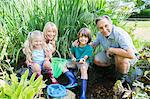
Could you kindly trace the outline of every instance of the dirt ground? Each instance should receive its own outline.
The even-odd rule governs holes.
[[[115,82],[114,73],[112,69],[114,69],[113,67],[111,68],[101,68],[94,65],[93,66],[93,67],[89,69],[88,73],[89,75],[89,77],[87,89],[87,99],[113,99],[113,97],[114,93],[112,89]],[[78,83],[79,85],[77,87],[69,89],[76,94],[76,99],[79,99],[81,86],[81,81],[79,76],[80,74],[75,75],[77,76]],[[61,77],[60,76],[57,80],[62,84],[66,84],[64,83],[68,82],[66,77],[62,74]],[[63,77],[63,81],[62,79]]]

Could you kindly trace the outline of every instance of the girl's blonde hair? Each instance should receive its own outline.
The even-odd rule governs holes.
[[[54,23],[52,22],[47,22],[44,27],[43,32],[44,33],[44,37],[47,43],[47,36],[46,38],[47,32],[47,31],[49,27],[49,25],[56,34],[54,40],[55,42],[57,39],[58,33],[58,29]]]
[[[90,43],[92,39],[91,34],[91,33],[90,29],[86,28],[81,28],[78,33],[78,40],[81,36],[85,36],[89,38],[87,39],[89,39],[87,43]]]
[[[34,37],[36,37],[40,36],[43,40],[42,44],[43,42],[42,47],[46,52],[48,49],[48,48],[43,36],[43,33],[41,31],[37,30],[36,30],[32,32],[27,33],[29,34],[28,35],[27,39],[24,44],[23,52],[26,56],[26,60],[32,60],[32,51],[33,49],[32,40],[36,38]]]

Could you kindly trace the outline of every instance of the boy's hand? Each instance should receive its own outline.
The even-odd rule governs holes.
[[[72,61],[75,62],[76,62],[76,58],[72,58]]]
[[[76,61],[76,58],[72,58],[72,61],[75,65]]]
[[[85,64],[85,62],[86,62],[84,58],[81,58],[79,62],[81,64]]]

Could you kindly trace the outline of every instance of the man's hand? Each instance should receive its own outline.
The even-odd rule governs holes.
[[[112,54],[113,56],[114,54],[111,50],[111,48],[108,48],[108,50],[106,50],[106,56],[109,58],[111,58]]]
[[[79,45],[79,41],[77,40],[75,40],[72,44],[73,47],[78,47]]]
[[[125,58],[133,59],[135,56],[135,55],[132,49],[129,49],[125,50],[121,48],[108,48],[108,50],[106,52],[107,56],[109,57],[113,55],[117,55]]]

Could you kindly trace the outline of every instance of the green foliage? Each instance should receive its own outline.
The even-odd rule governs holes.
[[[143,44],[142,40],[137,39],[135,35],[133,33],[134,29],[135,31],[136,25],[136,24],[131,25],[127,25],[127,22],[125,23],[121,21],[119,21],[121,22],[117,25],[123,28],[128,34],[129,32],[129,34],[131,37],[136,49],[138,50],[142,49],[143,45]]]
[[[132,97],[135,99],[142,99],[140,98],[145,99],[149,99],[149,97],[147,93],[146,93],[144,89],[147,87],[143,85],[145,84],[136,80],[135,83],[134,81],[132,85],[136,88],[135,89],[132,93]]]
[[[97,0],[92,1],[92,4],[90,4],[91,0],[87,1],[88,0],[22,0],[7,0],[5,1],[1,1],[0,8],[0,25],[1,29],[0,32],[0,36],[5,38],[0,38],[1,41],[9,36],[9,41],[8,45],[7,50],[8,55],[11,60],[11,64],[16,64],[18,63],[18,59],[22,59],[24,56],[21,51],[22,49],[23,44],[29,31],[34,31],[32,30],[38,29],[42,31],[44,26],[47,21],[52,21],[58,26],[59,30],[59,35],[57,44],[57,48],[61,53],[63,57],[67,57],[69,52],[69,48],[72,40],[75,40],[77,35],[78,30],[82,27],[93,27],[93,23],[94,17],[93,13],[91,13],[95,8],[93,4],[96,4],[96,7],[99,7],[98,3],[102,3]],[[86,20],[84,22],[84,19],[88,19]],[[99,1],[103,1],[105,0],[101,0]],[[91,12],[89,12],[89,8],[90,10]],[[91,17],[88,16],[90,15]],[[2,49],[1,47],[0,50]]]
[[[142,49],[139,51],[140,57],[137,63],[136,62],[136,66],[138,66],[144,70],[145,72],[145,70],[149,70],[150,68],[150,52],[149,54],[150,50],[150,42],[143,42],[143,46],[144,45]]]
[[[6,53],[8,54],[8,58],[11,59],[9,63],[17,65],[19,59],[23,59],[24,57],[23,53],[22,52],[22,47],[25,40],[29,31],[33,31],[33,30],[37,29],[42,31],[44,26],[47,21],[51,21],[55,23],[59,29],[59,33],[57,43],[57,48],[63,57],[66,58],[69,56],[69,49],[72,42],[73,41],[78,38],[77,37],[77,33],[81,27],[87,27],[91,29],[93,38],[95,39],[95,34],[96,36],[97,30],[95,24],[93,20],[98,16],[101,15],[106,14],[110,15],[114,22],[114,24],[118,24],[120,21],[129,17],[134,7],[131,2],[131,6],[123,5],[119,5],[118,0],[116,0],[109,2],[105,0],[2,0],[0,6],[0,38],[1,36],[0,41],[2,41],[4,46],[5,42],[3,40],[9,37],[8,45],[7,48]],[[0,51],[2,51],[2,47],[0,47]]]
[[[132,13],[132,16],[130,17],[135,18],[150,18],[150,13],[149,15],[150,9],[150,1],[148,0],[135,0],[136,7],[138,7],[137,11],[138,9],[139,11]],[[141,10],[141,11],[140,12],[140,10]]]
[[[39,77],[35,80],[34,81],[36,74],[36,73],[33,74],[30,80],[27,80],[28,75],[29,71],[27,69],[24,74],[21,77],[21,79],[19,83],[18,78],[15,74],[11,74],[10,77],[5,78],[4,80],[0,80],[1,81],[0,86],[0,96],[1,98],[10,99],[33,99],[35,96],[36,95],[40,92],[41,89],[46,87],[47,86],[43,83],[42,79],[43,77],[41,76]]]
[[[142,10],[139,14],[136,15],[139,17],[145,18],[143,17],[148,18],[150,18],[150,9],[146,9]]]
[[[135,9],[137,9],[135,5],[135,1],[133,0],[118,0],[120,1],[116,0],[112,0],[114,1],[109,0],[108,1],[105,6],[105,13],[109,15],[110,15],[113,20],[114,24],[118,25],[116,24],[120,23],[121,20],[125,20],[130,16],[132,12],[134,12]]]

